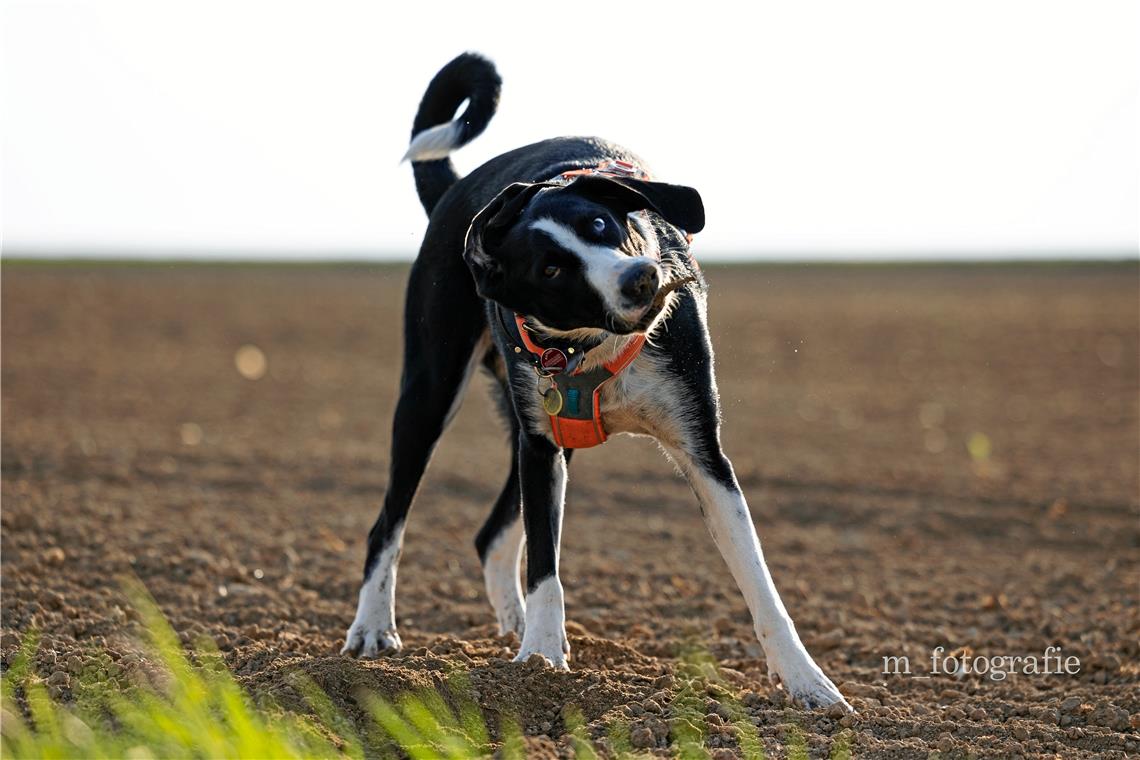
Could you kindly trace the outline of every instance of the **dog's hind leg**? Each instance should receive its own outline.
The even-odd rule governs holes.
[[[435,284],[431,270],[417,262],[411,274],[405,320],[405,351],[400,393],[394,417],[389,479],[383,507],[369,533],[363,583],[360,590],[356,615],[341,653],[371,657],[386,649],[399,649],[402,645],[397,631],[394,602],[397,568],[407,513],[438,438],[458,410],[467,381],[482,358],[488,338],[485,320],[473,292],[445,289]]]
[[[483,365],[497,382],[492,392],[503,416],[509,423],[511,457],[508,477],[489,515],[475,538],[475,546],[483,569],[486,591],[497,618],[500,635],[513,630],[520,638],[523,634],[525,605],[520,584],[520,563],[524,540],[520,509],[521,500],[518,476],[518,422],[512,406],[505,364],[498,350],[492,346],[483,357]]]
[[[483,567],[486,590],[497,617],[500,635],[513,630],[521,638],[524,632],[525,608],[520,581],[520,565],[524,540],[523,526],[520,515],[517,444],[512,446],[512,463],[507,480],[486,521],[476,536],[475,544]]]
[[[767,658],[770,673],[779,678],[790,695],[809,708],[846,703],[838,689],[816,664],[802,643],[778,593],[765,561],[746,500],[737,482],[730,462],[723,453],[715,429],[711,426],[681,447],[668,446],[667,451],[686,477],[701,504],[707,527],[743,594],[753,617],[755,630]]]

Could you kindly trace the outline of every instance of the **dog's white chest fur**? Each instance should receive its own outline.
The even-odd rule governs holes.
[[[684,407],[682,396],[684,391],[674,376],[658,364],[662,361],[659,357],[643,354],[626,371],[614,378],[603,388],[600,408],[607,436],[622,433],[651,436],[665,443],[677,444],[684,435],[678,411]]]

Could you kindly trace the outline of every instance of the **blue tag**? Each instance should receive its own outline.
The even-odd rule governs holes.
[[[568,410],[570,414],[575,415],[579,414],[579,401],[580,393],[578,389],[574,388],[567,389],[566,397]]]

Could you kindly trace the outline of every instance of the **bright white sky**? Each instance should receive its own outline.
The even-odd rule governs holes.
[[[708,229],[698,237],[698,252],[746,257],[1136,254],[1138,230],[1138,5],[1130,0],[1086,2],[803,2],[711,4],[629,3],[371,2],[6,0],[3,5],[3,226],[5,252],[373,257],[412,256],[426,225],[407,165],[400,166],[415,108],[430,77],[456,53],[472,48],[494,58],[505,81],[500,112],[484,135],[455,156],[461,173],[506,149],[560,134],[595,134],[626,144],[647,159],[661,178],[698,187],[707,203]]]

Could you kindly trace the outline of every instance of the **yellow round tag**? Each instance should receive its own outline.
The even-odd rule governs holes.
[[[550,415],[556,415],[563,409],[563,397],[560,391],[555,387],[551,387],[544,393],[542,402],[544,410]]]

